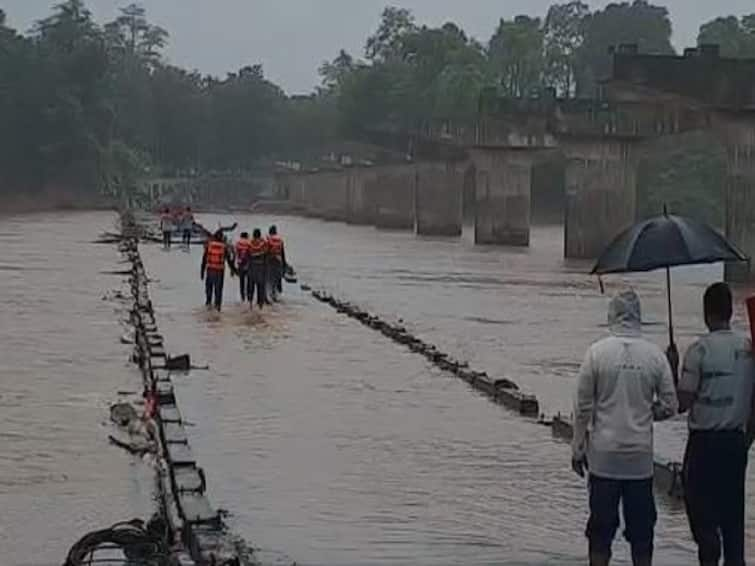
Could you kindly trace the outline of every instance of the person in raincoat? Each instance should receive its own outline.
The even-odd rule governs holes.
[[[649,566],[652,562],[656,510],[653,489],[653,422],[669,418],[677,413],[678,406],[671,366],[662,351],[642,337],[640,299],[634,291],[625,291],[616,296],[610,303],[608,315],[611,335],[590,346],[580,369],[575,404],[572,468],[582,478],[589,471],[589,499],[590,515],[586,531],[591,566],[604,566],[610,563],[612,543],[619,525],[619,504],[622,504],[626,538],[630,544],[634,566]]]

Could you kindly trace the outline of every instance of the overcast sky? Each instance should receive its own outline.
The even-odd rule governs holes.
[[[142,0],[151,21],[164,27],[172,34],[167,54],[172,63],[219,76],[248,64],[262,63],[267,75],[290,93],[309,92],[318,81],[317,69],[323,60],[330,59],[342,48],[361,56],[365,38],[376,28],[382,8],[390,3],[412,9],[419,23],[438,25],[450,20],[455,21],[471,35],[483,41],[489,39],[501,17],[509,18],[517,14],[544,15],[553,0]],[[678,49],[694,44],[700,24],[719,15],[755,13],[755,1],[748,0],[655,0],[669,8],[674,26],[673,42]],[[46,16],[55,0],[0,0],[0,8],[6,11],[10,24],[21,30],[28,30],[35,20]],[[112,19],[120,6],[127,5],[131,0],[88,0],[87,4],[100,22]],[[604,7],[607,1],[587,0],[592,7]]]

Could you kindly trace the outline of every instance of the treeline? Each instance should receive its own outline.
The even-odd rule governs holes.
[[[82,0],[68,0],[54,8],[51,16],[38,22],[27,36],[7,27],[5,14],[0,9],[0,193],[23,193],[42,190],[90,192],[105,189],[127,188],[146,175],[189,173],[200,171],[250,169],[269,156],[294,148],[318,144],[323,137],[330,137],[328,126],[336,121],[323,115],[326,105],[314,105],[310,99],[290,99],[279,87],[266,79],[260,65],[250,65],[222,79],[198,74],[169,64],[162,58],[169,32],[149,23],[143,8],[135,4],[122,9],[118,18],[101,26],[95,22]]]
[[[610,47],[626,43],[636,44],[642,54],[674,54],[671,42],[672,24],[667,8],[642,0],[610,4],[602,10],[591,11],[586,2],[576,1],[552,4],[544,18],[523,15],[500,20],[492,36],[483,42],[469,36],[453,22],[436,28],[418,24],[409,10],[390,7],[385,9],[377,30],[366,41],[363,58],[359,59],[344,51],[321,67],[323,93],[336,98],[343,128],[351,128],[384,122],[404,124],[429,119],[473,119],[477,113],[479,93],[483,87],[496,86],[502,96],[527,96],[546,87],[554,88],[559,97],[593,97],[597,80],[608,76],[611,66]],[[755,57],[755,14],[741,19],[734,17],[719,18],[703,25],[699,33],[699,43],[720,43],[723,56]]]
[[[169,32],[150,23],[143,8],[136,4],[125,7],[114,21],[99,25],[81,0],[66,0],[24,35],[6,25],[5,16],[0,9],[0,192],[36,190],[53,187],[87,190],[129,186],[145,175],[248,169],[354,137],[368,127],[382,124],[409,125],[435,118],[467,120],[475,118],[481,88],[495,85],[503,96],[525,96],[542,87],[552,87],[563,97],[592,97],[596,81],[610,71],[609,46],[635,42],[643,53],[673,53],[672,26],[667,9],[642,0],[612,4],[594,12],[580,0],[553,4],[543,18],[522,15],[500,21],[492,36],[483,42],[469,36],[453,22],[435,28],[419,24],[408,10],[386,7],[374,33],[366,39],[363,54],[341,53],[321,66],[322,85],[308,96],[289,96],[265,77],[261,66],[252,64],[220,79],[170,65],[163,56]],[[722,17],[701,26],[699,42],[721,44],[724,56],[755,56],[755,17]]]

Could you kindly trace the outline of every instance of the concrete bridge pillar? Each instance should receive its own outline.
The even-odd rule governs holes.
[[[532,167],[537,153],[531,149],[495,148],[479,148],[471,150],[477,173],[476,184],[475,240],[476,244],[494,244],[518,246],[528,246],[530,239],[530,214]]]
[[[376,227],[384,229],[409,230],[414,229],[415,219],[415,211],[416,169],[414,165],[404,164],[398,165],[383,166],[376,168],[375,175],[367,178],[366,188],[374,210],[374,222]]]
[[[755,122],[740,119],[726,123],[725,129],[725,140],[727,152],[727,177],[725,185],[725,230],[727,238],[750,258],[755,258]],[[725,268],[725,279],[730,282],[739,283],[749,282],[753,279],[752,264],[727,264]]]
[[[450,162],[434,162],[417,165],[416,208],[416,226],[417,234],[433,236],[460,236],[462,232],[464,170],[462,163]]]
[[[636,180],[637,163],[633,141],[598,138],[595,139],[565,140],[562,146],[567,156],[566,181],[565,258],[596,259],[616,235],[636,222],[637,201]]]

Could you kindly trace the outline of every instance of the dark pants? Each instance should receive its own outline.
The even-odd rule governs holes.
[[[171,246],[172,235],[171,231],[163,231],[163,244],[166,249],[169,249]]]
[[[214,295],[214,305],[217,310],[221,310],[223,296],[224,274],[224,270],[217,270],[207,269],[205,277],[206,307],[212,304]]]
[[[625,528],[624,535],[631,547],[633,560],[651,559],[653,552],[654,529],[657,518],[653,489],[653,478],[638,480],[619,480],[603,478],[590,474],[589,488],[590,492],[590,515],[586,532],[590,547],[590,553],[610,558],[612,544],[619,526],[619,502],[622,506]]]
[[[249,271],[247,266],[239,266],[238,271],[239,280],[240,288],[240,294],[242,302],[247,300],[249,293],[250,282]]]
[[[266,291],[266,270],[264,265],[256,265],[252,263],[248,271],[248,288],[247,297],[250,303],[254,302],[255,291],[256,291],[257,303],[260,308],[267,302]]]
[[[747,462],[746,436],[740,431],[692,431],[689,436],[685,456],[683,473],[686,509],[693,537],[698,546],[698,556],[701,564],[719,564],[723,545],[724,566],[744,566],[745,482]]]
[[[184,244],[188,247],[189,247],[191,242],[192,230],[190,229],[185,229],[183,232],[182,236],[182,240]]]
[[[269,264],[269,279],[273,298],[277,298],[277,294],[282,293],[282,289],[283,267],[282,262],[272,259]]]

